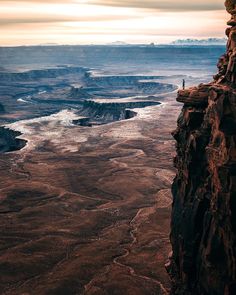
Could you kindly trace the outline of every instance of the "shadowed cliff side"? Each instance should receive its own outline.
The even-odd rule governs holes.
[[[178,126],[173,135],[177,142],[177,155],[175,162],[177,173],[172,189],[174,198],[172,216],[172,223],[171,240],[173,251],[171,262],[167,267],[173,281],[173,287],[172,294],[211,295],[231,295],[236,294],[236,1],[230,0],[225,3],[227,10],[232,16],[225,34],[229,37],[226,54],[221,57],[218,64],[219,72],[214,78],[213,82],[209,84],[202,84],[197,87],[179,91],[177,101],[185,103],[178,120]]]

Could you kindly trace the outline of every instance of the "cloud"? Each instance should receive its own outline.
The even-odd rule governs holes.
[[[43,24],[56,23],[75,22],[79,23],[80,22],[89,22],[87,23],[94,22],[100,22],[118,20],[125,20],[134,18],[135,17],[119,16],[109,16],[103,15],[105,16],[87,17],[89,16],[67,17],[62,16],[60,17],[55,17],[51,16],[45,17],[44,16],[40,17],[25,17],[5,18],[1,17],[0,20],[0,26],[14,25],[19,24]]]
[[[23,4],[24,3],[38,4],[42,3],[61,4],[81,4],[96,5],[100,5],[114,7],[122,7],[152,9],[171,11],[200,11],[219,10],[224,9],[224,0],[199,0],[195,1],[177,0],[40,0],[0,0],[0,3],[11,3],[15,2],[16,4],[20,2]]]
[[[92,0],[87,3],[92,4],[109,6],[118,7],[143,8],[148,9],[155,9],[169,11],[203,11],[216,10],[220,10],[224,9],[223,0],[200,0],[196,1],[172,0],[159,1],[157,0],[144,0],[146,1],[140,0]]]
[[[88,23],[114,21],[120,21],[139,17],[137,13],[125,13],[119,9],[115,9],[110,7],[104,6],[93,6],[82,4],[82,2],[78,3],[72,3],[73,1],[52,1],[31,1],[27,0],[15,2],[10,0],[6,1],[0,1],[1,5],[0,16],[0,26],[14,25],[21,24],[41,24],[75,22],[79,23],[82,22]]]

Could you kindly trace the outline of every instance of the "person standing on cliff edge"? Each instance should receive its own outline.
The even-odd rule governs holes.
[[[184,91],[185,89],[185,79],[183,79],[183,84],[182,85]]]

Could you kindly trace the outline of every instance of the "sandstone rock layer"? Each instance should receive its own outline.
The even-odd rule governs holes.
[[[197,87],[179,91],[177,101],[185,103],[178,120],[178,126],[173,135],[177,142],[177,155],[175,159],[175,165],[177,169],[177,174],[172,188],[174,200],[173,204],[171,241],[173,249],[173,253],[169,270],[173,280],[173,294],[210,295],[231,295],[236,294],[236,13],[234,1],[226,1],[227,11],[231,13],[232,17],[228,24],[232,26],[225,31],[229,37],[226,54],[218,61],[219,72],[212,83],[204,85],[202,84]]]

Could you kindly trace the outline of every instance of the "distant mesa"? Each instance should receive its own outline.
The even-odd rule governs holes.
[[[227,39],[225,38],[217,38],[199,39],[191,39],[187,38],[189,39],[179,39],[175,41],[174,41],[169,45],[206,45],[204,46],[211,45],[226,45],[227,41]]]
[[[61,44],[56,43],[52,43],[48,42],[50,43],[42,43],[38,45],[35,46],[57,46]]]
[[[128,43],[121,41],[117,41],[109,43],[106,45],[113,46],[125,46],[130,45]]]

